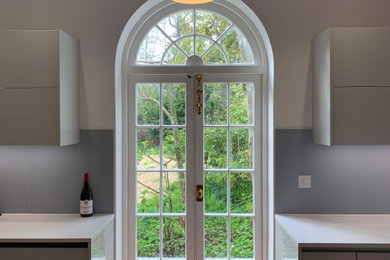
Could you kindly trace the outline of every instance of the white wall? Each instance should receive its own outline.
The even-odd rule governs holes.
[[[384,0],[244,0],[258,15],[268,32],[274,50],[275,60],[275,123],[277,128],[311,128],[311,91],[310,46],[311,38],[327,27],[338,26],[390,26],[390,1]],[[79,39],[81,44],[81,66],[82,70],[81,85],[81,128],[86,129],[107,129],[114,128],[114,61],[117,42],[124,26],[131,15],[145,0],[0,0],[0,29],[61,29]]]

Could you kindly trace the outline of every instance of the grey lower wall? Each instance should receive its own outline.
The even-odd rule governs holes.
[[[113,213],[113,130],[81,130],[81,144],[63,147],[47,146],[0,146],[0,212],[13,213],[79,213],[79,198],[83,183],[83,173],[90,172],[90,181],[94,197],[94,209],[96,213]]]
[[[390,213],[390,146],[334,146],[330,147],[312,144],[312,130],[275,130],[275,157],[276,213],[310,213],[314,214],[327,213],[364,214],[379,213]],[[312,175],[312,189],[298,189],[297,179],[299,175],[308,175]]]

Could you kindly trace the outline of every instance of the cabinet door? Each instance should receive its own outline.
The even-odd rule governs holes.
[[[57,138],[57,88],[32,88],[30,89],[0,89],[0,144],[5,145],[9,144],[16,145],[20,144],[25,145],[54,145],[58,143]]]
[[[303,255],[303,259],[300,260],[356,260],[356,252],[303,252],[302,255]]]
[[[357,260],[390,260],[390,253],[386,253],[374,252],[370,253],[362,252],[357,254]]]
[[[333,68],[334,86],[390,86],[390,28],[336,28],[334,31],[332,45],[332,60]]]
[[[333,107],[334,125],[333,129],[334,133],[334,144],[350,144],[361,145],[368,144],[372,145],[379,144],[390,144],[390,87],[340,87],[334,89],[333,98],[334,96]]]
[[[58,31],[41,31],[33,30],[29,31],[19,30],[0,31],[0,87],[12,88],[29,87],[53,87],[58,86],[59,51],[59,42]]]
[[[62,260],[88,260],[88,249],[84,248],[0,248],[0,259],[3,260]]]

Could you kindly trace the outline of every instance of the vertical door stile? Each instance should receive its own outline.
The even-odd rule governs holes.
[[[196,168],[195,170],[196,160],[195,156],[196,152],[196,141],[195,137],[196,129],[195,130],[196,125],[194,121],[196,115],[195,110],[195,100],[196,96],[194,90],[195,92],[195,77],[187,74],[187,97],[186,101],[187,125],[187,145],[186,149],[187,161],[187,180],[188,178],[187,187],[187,208],[186,212],[187,220],[186,224],[188,233],[187,238],[186,251],[186,259],[191,260],[196,260],[197,245],[196,220],[197,220],[196,215],[196,200],[195,196],[196,188],[195,190],[196,176]]]
[[[199,100],[199,91],[198,87],[200,83],[200,91],[203,91],[202,86],[203,83],[201,79],[203,77],[198,78],[198,74],[194,78],[193,85],[194,87],[192,92],[195,94],[193,100],[196,102],[194,108],[195,113],[194,114],[194,126],[195,132],[194,136],[195,148],[194,154],[195,160],[195,182],[193,186],[196,187],[196,185],[203,185],[203,111],[204,95],[201,95]],[[204,228],[203,217],[204,205],[203,201],[196,201],[196,224],[195,228],[197,240],[196,238],[196,260],[202,260],[204,257],[204,245],[203,236]],[[199,101],[201,102],[201,114],[199,114]]]

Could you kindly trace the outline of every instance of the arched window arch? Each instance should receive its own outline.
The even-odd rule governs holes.
[[[217,0],[211,4],[190,6],[174,4],[167,0],[157,0],[146,2],[131,18],[125,28],[119,41],[116,59],[116,241],[116,251],[124,260],[148,257],[160,258],[171,257],[191,259],[198,254],[198,257],[246,257],[258,259],[273,259],[273,78],[273,57],[268,37],[262,25],[256,16],[245,4],[238,0]],[[209,218],[216,217],[216,212],[208,212],[205,207],[194,201],[195,185],[202,183],[207,192],[206,175],[213,172],[221,172],[227,191],[226,212],[220,216],[226,219],[226,244],[223,250],[212,255],[205,245],[205,235],[200,238],[195,234],[200,230],[208,232],[205,216]],[[184,131],[184,141],[189,146],[185,148],[186,163],[183,169],[173,169],[173,176],[185,176],[185,193],[182,197],[186,202],[183,212],[165,212],[165,185],[169,164],[163,164],[167,136],[174,144],[175,134],[171,138],[168,133],[174,133],[175,127]],[[214,142],[211,134],[208,139],[205,133],[210,129],[226,133],[226,163],[217,169],[205,167],[203,142]],[[196,112],[187,112],[196,107],[196,89],[199,85],[205,96],[197,98],[201,113],[207,113],[207,91],[217,91],[213,95],[223,96],[222,101],[212,103],[222,106],[223,121],[207,123],[202,116],[191,122]],[[176,88],[185,93],[185,119],[181,125],[174,126],[165,123],[169,97],[165,96],[167,90]],[[245,175],[246,181],[252,177],[253,207],[243,211],[234,210],[233,176]],[[235,226],[244,218],[253,220],[253,234],[247,238],[253,240],[253,247],[245,256],[233,251]],[[151,212],[139,211],[140,200],[149,199],[148,195],[141,198],[139,194],[139,185],[158,191],[149,185],[139,184],[138,175],[153,173],[159,189],[157,203]],[[175,216],[184,228],[185,238],[184,254],[179,250],[167,252],[167,242],[181,245],[178,241],[165,241],[165,222]],[[159,225],[149,227],[156,235],[157,244],[146,245],[152,252],[140,254],[138,242],[146,240],[136,231],[142,218],[153,218]],[[155,105],[158,117],[152,125],[137,122],[139,108],[138,104],[147,100]],[[155,154],[148,152],[156,164],[151,168],[139,166],[139,162],[145,163],[145,158],[139,151],[139,140],[147,144],[145,137],[147,132],[153,132],[152,150]],[[244,97],[247,120],[232,122],[234,101],[237,96]],[[247,147],[246,156],[254,156],[248,163],[240,157],[232,157],[235,144],[234,138],[241,135]],[[203,81],[195,80],[194,74],[202,74]],[[189,153],[190,149],[197,150],[199,154],[193,156]],[[142,96],[138,93],[138,89],[143,89]],[[236,105],[241,110],[243,105]],[[189,141],[197,139],[202,142]],[[256,164],[255,169],[250,166]],[[198,226],[195,230],[195,221]]]
[[[137,64],[160,65],[203,65],[240,64],[254,64],[251,46],[245,36],[237,26],[227,18],[215,12],[204,9],[194,9],[196,8],[177,11],[165,17],[152,27],[143,40],[138,50],[137,59]]]

